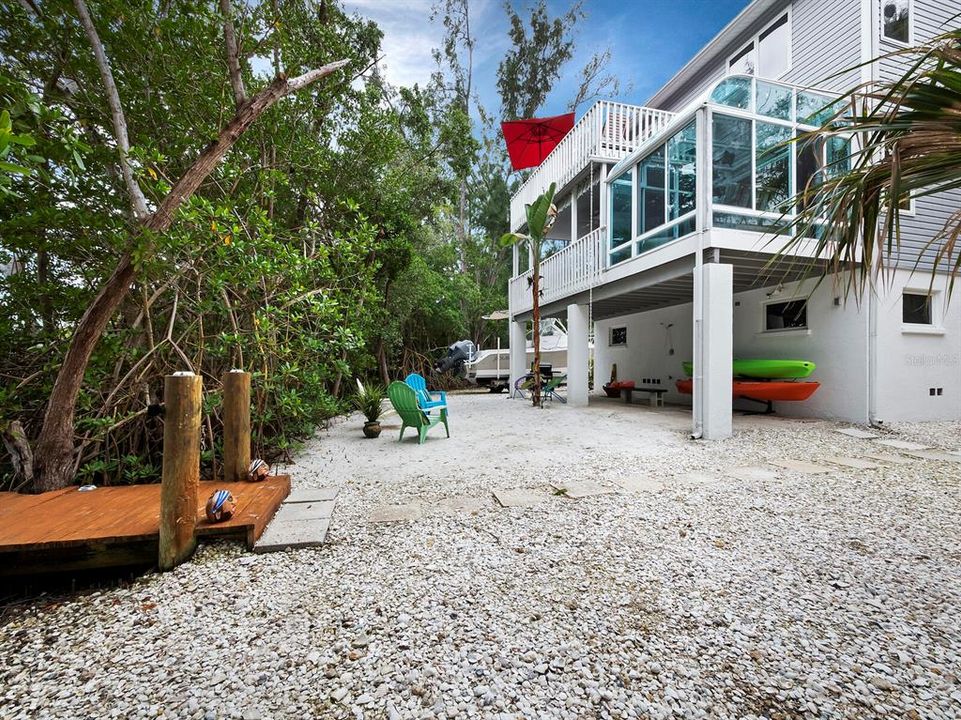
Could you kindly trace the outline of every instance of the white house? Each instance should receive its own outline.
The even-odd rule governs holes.
[[[568,398],[573,405],[588,402],[591,328],[594,336],[594,388],[597,393],[616,362],[619,378],[668,387],[667,401],[693,404],[693,434],[699,438],[724,438],[732,431],[732,358],[788,358],[814,361],[820,389],[806,401],[777,404],[780,413],[862,422],[961,419],[961,298],[946,306],[947,277],[939,274],[929,289],[932,249],[924,249],[952,211],[961,207],[961,192],[916,199],[902,220],[902,252],[884,286],[864,297],[844,299],[829,278],[817,285],[820,261],[799,248],[771,273],[764,269],[785,238],[765,232],[781,214],[774,209],[815,173],[844,162],[845,150],[832,141],[814,148],[796,143],[773,156],[762,151],[814,125],[831,96],[860,82],[893,77],[898,69],[891,59],[838,75],[884,53],[940,33],[949,19],[961,12],[961,0],[754,0],[641,108],[602,101],[593,106],[511,199],[511,229],[524,229],[524,206],[555,181],[559,214],[553,232],[552,254],[542,262],[542,314],[568,320]],[[512,380],[525,373],[525,324],[531,317],[528,262],[515,251],[510,292]],[[695,361],[694,396],[675,392],[685,359]]]

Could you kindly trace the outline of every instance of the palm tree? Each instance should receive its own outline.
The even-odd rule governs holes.
[[[540,287],[540,262],[543,243],[556,218],[557,209],[553,202],[557,184],[553,182],[547,190],[526,207],[528,234],[514,233],[505,233],[500,240],[505,245],[519,244],[529,247],[532,257],[532,276],[531,280],[534,363],[533,362],[534,383],[532,395],[534,407],[539,407],[541,403],[540,346],[540,307],[539,303]]]
[[[900,249],[900,219],[908,201],[961,187],[961,28],[934,38],[927,44],[885,55],[899,58],[906,66],[902,76],[892,82],[856,88],[842,97],[831,118],[822,128],[797,138],[799,143],[826,143],[834,139],[852,139],[850,156],[841,161],[850,167],[829,164],[820,179],[799,190],[793,202],[797,214],[789,224],[794,238],[787,245],[794,246],[808,238],[815,238],[818,254],[828,258],[829,270],[837,277],[847,270],[844,290],[859,297],[885,269]],[[934,249],[934,271],[946,268],[950,275],[949,293],[961,268],[958,240],[961,235],[961,209],[953,213],[924,250]]]

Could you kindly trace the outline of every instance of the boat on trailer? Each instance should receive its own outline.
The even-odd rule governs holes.
[[[481,387],[486,387],[492,392],[501,392],[509,387],[510,379],[510,362],[509,349],[501,348],[498,342],[497,348],[486,350],[477,350],[472,358],[463,364],[468,382]],[[554,375],[566,374],[568,337],[566,328],[563,323],[554,317],[540,321],[540,362],[542,366],[550,365]],[[531,367],[534,360],[533,340],[528,336],[526,352],[526,367]]]

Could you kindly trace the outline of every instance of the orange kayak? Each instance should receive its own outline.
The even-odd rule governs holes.
[[[808,399],[820,387],[820,383],[812,381],[801,382],[755,381],[733,380],[732,396],[762,401],[802,401]],[[679,392],[685,394],[693,394],[693,380],[689,379],[676,380],[676,386]]]

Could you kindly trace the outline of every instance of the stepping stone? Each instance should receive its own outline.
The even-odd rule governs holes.
[[[286,504],[295,503],[318,502],[334,500],[339,492],[339,488],[301,488],[292,490],[284,502]]]
[[[663,489],[666,483],[661,479],[656,479],[645,476],[632,476],[630,477],[613,479],[617,484],[626,491],[633,493],[638,493],[651,492]]]
[[[511,490],[494,490],[493,494],[498,503],[504,507],[530,507],[544,502],[547,498],[543,493],[525,489],[515,489]]]
[[[285,503],[280,507],[275,517],[279,520],[300,520],[327,519],[331,517],[335,504],[333,500],[318,502],[302,502],[289,504]]]
[[[589,481],[573,481],[564,483],[552,483],[552,487],[569,498],[578,499],[594,496],[609,494],[614,494],[614,490]]]
[[[715,482],[719,479],[719,475],[702,471],[694,471],[683,473],[673,476],[673,482],[681,483],[700,484]]]
[[[789,470],[805,474],[819,474],[832,472],[831,468],[804,461],[790,460],[780,460],[776,461],[771,461],[770,464]]]
[[[831,463],[845,467],[853,468],[856,470],[877,470],[879,465],[868,460],[863,460],[860,458],[846,457],[842,455],[832,455],[823,459]]]
[[[942,462],[961,463],[961,456],[946,452],[934,450],[927,450],[925,451],[907,451],[906,454],[917,458]]]
[[[878,434],[856,428],[841,428],[835,430],[835,432],[859,439],[875,439],[880,437]]]
[[[432,509],[442,514],[474,513],[490,506],[488,500],[484,498],[464,496],[458,496],[441,500],[434,505]]]
[[[254,546],[254,553],[275,552],[290,549],[318,546],[324,542],[329,526],[330,518],[299,520],[286,520],[278,513]]]
[[[775,480],[779,477],[777,472],[762,466],[744,466],[734,468],[726,473],[729,477],[749,482],[752,481],[762,481]]]
[[[374,523],[386,523],[410,521],[417,520],[421,518],[423,514],[420,504],[406,504],[404,505],[385,505],[377,506],[373,509],[369,518],[369,522]]]
[[[888,440],[883,439],[874,441],[878,444],[901,450],[921,451],[930,449],[930,446],[923,445],[911,442],[895,440]]]
[[[866,453],[865,457],[885,463],[896,465],[903,465],[912,464],[916,460],[899,455],[882,453]]]

